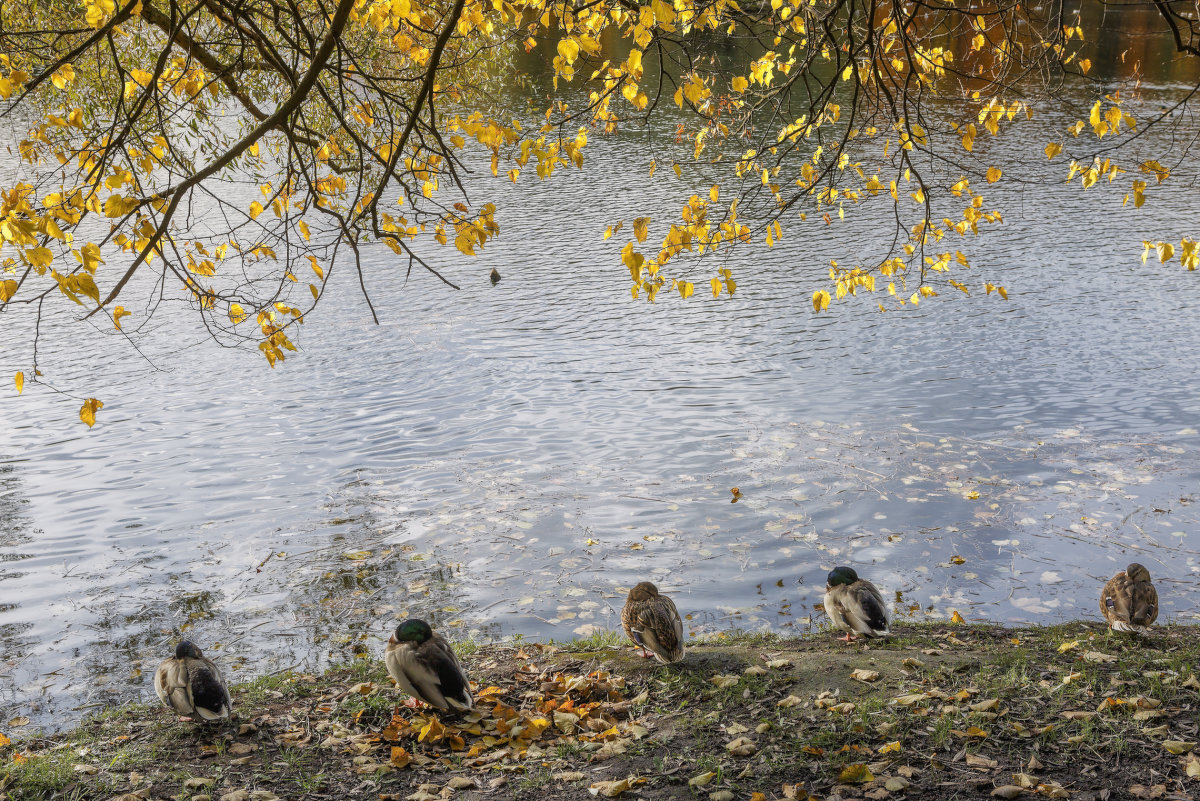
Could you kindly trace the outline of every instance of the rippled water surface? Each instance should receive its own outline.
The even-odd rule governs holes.
[[[561,639],[613,627],[626,587],[648,577],[672,594],[694,632],[733,627],[805,631],[824,622],[814,609],[831,566],[849,562],[893,594],[900,615],[1022,622],[1095,617],[1099,581],[1135,558],[1156,574],[1167,621],[1194,618],[1200,436],[1200,276],[1139,261],[1141,239],[1195,234],[1195,191],[1159,193],[1143,211],[1121,210],[1119,195],[1081,197],[1077,187],[994,194],[1007,222],[971,244],[974,262],[1010,291],[1008,302],[976,293],[886,315],[854,302],[815,317],[808,300],[823,267],[848,242],[872,236],[870,220],[796,229],[779,247],[740,256],[734,298],[631,302],[617,239],[602,242],[603,227],[650,203],[670,215],[698,184],[635,190],[646,161],[633,138],[596,142],[590,169],[501,191],[503,236],[473,262],[441,262],[463,286],[457,293],[378,256],[367,277],[382,324],[374,326],[347,271],[303,331],[301,353],[270,371],[256,353],[217,349],[196,333],[172,333],[144,356],[99,333],[81,345],[79,364],[57,363],[52,378],[62,389],[105,399],[98,426],[88,431],[58,399],[38,390],[4,398],[0,453],[0,704],[53,728],[111,700],[149,696],[152,668],[184,631],[240,676],[375,652],[398,616],[425,615],[462,636],[534,635]]]

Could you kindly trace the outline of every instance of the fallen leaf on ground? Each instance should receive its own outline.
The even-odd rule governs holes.
[[[995,788],[991,793],[992,796],[1007,799],[1014,799],[1021,795],[1024,791],[1022,788],[1014,785],[1004,785]]]
[[[842,769],[838,777],[838,782],[849,784],[865,783],[874,780],[874,777],[867,765],[863,764],[851,764]]]
[[[851,677],[857,680],[865,682],[872,682],[878,680],[880,677],[880,673],[874,670],[856,669],[851,673]]]

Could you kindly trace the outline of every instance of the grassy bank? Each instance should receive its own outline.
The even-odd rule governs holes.
[[[180,723],[161,707],[127,706],[88,720],[72,732],[48,738],[27,737],[0,748],[0,798],[225,801],[348,799],[431,801],[462,799],[698,798],[713,801],[824,798],[921,799],[1045,797],[1081,799],[1190,798],[1200,787],[1200,759],[1190,753],[1198,732],[1200,638],[1192,627],[1165,627],[1144,641],[1109,633],[1099,625],[1074,623],[1041,629],[940,625],[909,628],[885,642],[846,645],[828,636],[798,639],[730,634],[691,648],[684,664],[668,667],[640,658],[610,635],[558,646],[465,646],[464,667],[477,684],[477,712],[453,721],[403,709],[379,659],[316,675],[271,676],[233,689],[237,721],[219,729]]]

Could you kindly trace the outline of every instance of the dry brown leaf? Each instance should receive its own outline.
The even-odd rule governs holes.
[[[804,703],[804,700],[794,695],[790,695],[776,703],[778,706],[787,708],[796,706]]]
[[[1024,791],[1022,788],[1014,785],[1004,785],[995,788],[991,793],[992,796],[1007,799],[1014,799],[1021,795]]]
[[[757,750],[757,746],[755,742],[745,737],[739,737],[726,744],[725,749],[735,756],[749,756],[754,754]]]
[[[553,774],[551,777],[559,781],[568,782],[580,781],[586,779],[586,774],[578,771],[572,771]]]
[[[453,790],[460,790],[477,788],[478,784],[473,779],[463,776],[454,776],[448,782],[446,786]]]
[[[864,669],[857,669],[851,672],[851,677],[857,680],[865,682],[872,682],[878,680],[881,674],[877,671]]]
[[[216,782],[214,778],[193,777],[185,780],[182,785],[183,789],[188,792],[195,792],[210,787]]]
[[[999,763],[995,760],[973,753],[968,753],[965,757],[966,764],[971,767],[979,768],[988,770],[999,768]]]
[[[1033,788],[1037,786],[1038,780],[1034,777],[1026,773],[1015,773],[1013,776],[1014,783],[1023,788]]]
[[[1197,743],[1193,742],[1170,740],[1165,740],[1162,744],[1165,749],[1170,753],[1178,755],[1191,752],[1195,747]]]
[[[1087,720],[1096,717],[1097,713],[1093,711],[1076,711],[1065,711],[1060,713],[1060,716],[1069,720]]]
[[[885,783],[885,789],[891,792],[895,792],[906,789],[910,786],[910,782],[906,779],[898,776],[889,778]]]
[[[709,680],[719,688],[723,689],[734,686],[740,681],[740,677],[733,675],[716,675]]]
[[[1098,663],[1112,663],[1118,661],[1119,658],[1117,656],[1095,651],[1088,651],[1084,653],[1082,658],[1086,661]]]
[[[735,796],[730,790],[720,790],[710,793],[708,797],[710,801],[733,801]]]
[[[708,772],[702,773],[688,780],[688,785],[692,787],[702,787],[711,782],[716,775],[715,772],[710,771]]]

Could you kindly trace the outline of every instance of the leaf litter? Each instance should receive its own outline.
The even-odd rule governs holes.
[[[1103,800],[1123,797],[1177,799],[1200,797],[1200,759],[1196,758],[1199,646],[1188,629],[1169,628],[1139,642],[1081,623],[1017,630],[981,626],[919,627],[884,641],[849,647],[828,637],[789,640],[738,635],[691,649],[685,663],[667,668],[641,660],[625,649],[585,652],[527,643],[514,647],[486,646],[462,658],[475,683],[476,709],[460,716],[407,709],[376,663],[365,660],[325,675],[290,674],[234,689],[238,722],[210,728],[178,723],[160,708],[128,707],[89,721],[73,733],[47,739],[36,735],[0,746],[0,791],[13,800],[47,796],[46,776],[61,776],[55,791],[80,799],[163,801],[181,792],[232,801],[363,799],[374,801],[447,801],[453,797],[511,799],[673,798],[693,791],[712,801],[790,801],[903,798],[931,801],[952,795]],[[866,663],[879,676],[868,682],[852,675]],[[959,650],[936,647],[951,635],[967,645]],[[745,667],[773,663],[778,667],[748,676]],[[1117,656],[1116,661],[1085,659],[1090,651]],[[1150,725],[1136,717],[1141,712],[1161,713]],[[918,673],[904,663],[923,653]],[[737,678],[721,687],[712,676]]]

